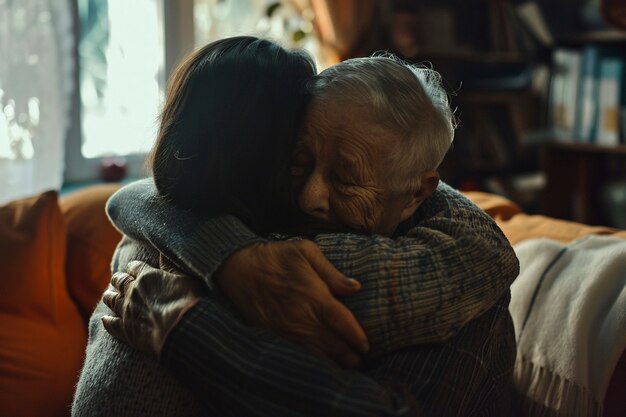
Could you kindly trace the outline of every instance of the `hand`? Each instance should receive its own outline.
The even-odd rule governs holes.
[[[280,241],[254,244],[232,254],[216,273],[216,283],[231,300],[248,323],[268,328],[288,339],[305,346],[318,355],[331,359],[343,366],[352,367],[359,365],[360,355],[369,349],[365,333],[349,309],[334,297],[352,294],[360,289],[360,284],[337,271],[313,242],[302,240],[298,241]]]
[[[205,290],[200,281],[189,277],[153,268],[144,263],[136,261],[129,264],[127,268],[128,273],[119,272],[113,275],[111,282],[113,288],[109,287],[103,297],[103,301],[118,317],[104,316],[102,320],[104,327],[110,334],[134,348],[149,354],[154,357],[158,357],[168,334],[178,321],[179,317],[203,295]]]

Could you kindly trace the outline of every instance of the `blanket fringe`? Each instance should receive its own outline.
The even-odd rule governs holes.
[[[529,417],[554,417],[558,416],[577,417],[602,417],[602,403],[594,399],[590,391],[584,387],[553,372],[548,369],[534,363],[518,353],[514,373],[514,386],[516,393],[516,407],[520,416]]]

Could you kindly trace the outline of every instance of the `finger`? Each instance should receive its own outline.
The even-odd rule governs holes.
[[[159,268],[163,270],[164,271],[174,274],[180,274],[180,273],[176,265],[161,253],[159,259]]]
[[[129,285],[135,278],[131,275],[121,272],[117,272],[112,276],[111,283],[122,295],[125,295]]]
[[[347,307],[337,300],[332,300],[324,305],[322,311],[321,318],[325,326],[330,329],[350,346],[354,349],[360,352],[365,353],[369,351],[369,344],[365,332],[352,313]]]
[[[305,241],[302,245],[304,255],[320,278],[324,281],[333,295],[338,296],[344,296],[352,294],[360,289],[361,285],[357,280],[347,277],[335,268],[326,258],[317,245]]]
[[[313,353],[331,360],[343,367],[348,368],[357,368],[361,362],[361,359],[358,353],[330,331],[323,330],[315,336],[314,342],[308,341],[302,341],[302,343],[308,346]]]
[[[117,339],[122,341],[127,342],[126,338],[123,331],[121,319],[116,317],[108,316],[103,316],[101,319],[104,327],[111,335]]]
[[[131,275],[136,278],[137,278],[140,273],[145,269],[150,267],[149,265],[143,262],[139,261],[132,261],[127,264],[127,273]]]
[[[121,297],[119,292],[115,290],[107,289],[104,294],[102,299],[105,305],[111,309],[116,315],[120,316],[121,310]]]

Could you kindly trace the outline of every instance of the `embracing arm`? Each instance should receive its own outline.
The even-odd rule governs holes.
[[[489,309],[505,294],[519,272],[519,263],[511,246],[501,231],[490,217],[458,192],[445,184],[440,184],[435,193],[418,209],[405,236],[394,239],[377,236],[344,235],[330,234],[318,235],[315,241],[330,261],[345,274],[358,278],[362,285],[361,290],[343,300],[355,315],[367,334],[374,355],[391,351],[402,347],[426,343],[440,343],[455,335],[464,325]]]
[[[112,277],[111,284],[102,299],[113,314],[102,317],[102,323],[108,332],[118,339],[154,358],[160,358],[161,364],[194,392],[199,400],[206,402],[206,407],[217,411],[219,415],[287,416],[416,416],[417,412],[414,393],[385,387],[359,372],[345,370],[308,352],[305,348],[282,339],[266,329],[244,325],[226,306],[215,292],[208,294],[198,279],[157,269],[141,262],[130,262],[127,273],[119,272]]]
[[[354,366],[360,359],[357,354],[368,350],[367,337],[351,312],[333,296],[351,294],[360,288],[359,283],[344,276],[329,263],[317,246],[309,241],[265,242],[233,216],[200,217],[191,212],[179,209],[160,198],[152,180],[147,179],[126,186],[113,195],[107,204],[107,213],[116,227],[124,234],[161,252],[165,257],[169,266],[190,276],[201,277],[210,290],[215,282],[231,299],[247,322],[266,327],[346,366]]]
[[[301,347],[281,339],[267,330],[245,326],[214,301],[204,297],[185,313],[177,325],[170,333],[161,352],[161,364],[175,376],[186,383],[199,398],[218,398],[224,409],[230,409],[233,415],[276,416],[414,416],[419,415],[411,398],[378,384],[372,379],[358,372],[343,370],[330,363],[311,354]]]
[[[161,252],[183,272],[202,278],[209,288],[213,288],[212,276],[226,258],[239,249],[254,243],[265,241],[235,217],[226,215],[207,219],[185,210],[180,209],[162,199],[158,194],[152,177],[128,185],[117,191],[107,202],[106,211],[113,224],[124,234],[140,242],[148,242]]]
[[[518,273],[518,262],[509,243],[491,218],[459,193],[446,185],[441,183],[436,191],[416,212],[411,227],[405,236],[396,239],[348,234],[319,234],[316,241],[328,258],[343,272],[360,280],[363,289],[344,300],[359,320],[369,339],[373,354],[388,352],[408,345],[443,341],[455,334],[464,324],[489,309],[508,288]],[[110,200],[107,210],[114,223],[126,234],[151,243],[165,254],[183,271],[203,278],[210,284],[212,275],[225,259],[239,248],[260,240],[232,216],[209,219],[192,215],[159,200],[150,179],[124,188]]]

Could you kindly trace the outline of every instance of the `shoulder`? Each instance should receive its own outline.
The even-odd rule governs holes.
[[[422,205],[418,210],[416,214],[420,214],[423,216],[429,214],[441,212],[451,213],[464,212],[470,212],[482,216],[484,212],[470,200],[466,197],[458,190],[441,181],[435,191]]]
[[[114,218],[117,217],[117,213],[129,204],[136,204],[137,201],[142,202],[148,202],[157,200],[158,193],[156,187],[152,178],[146,178],[131,183],[124,186],[115,192],[108,200],[106,206],[106,210],[110,217]]]
[[[416,211],[412,217],[408,220],[404,226],[404,233],[414,227],[433,227],[434,224],[453,222],[457,225],[469,228],[469,229],[496,228],[495,222],[490,216],[477,206],[460,192],[444,182],[440,182],[437,188],[433,193]]]

